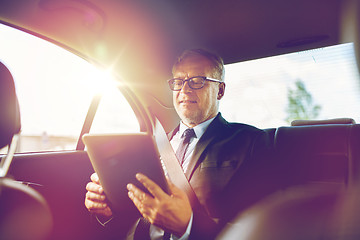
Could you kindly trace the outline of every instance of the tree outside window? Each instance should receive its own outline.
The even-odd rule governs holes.
[[[313,98],[310,92],[306,88],[304,82],[299,79],[295,83],[295,89],[288,88],[287,99],[288,97],[288,105],[286,110],[288,117],[287,115],[286,121],[290,124],[292,120],[300,119],[304,120],[315,119],[319,116],[321,110],[321,106],[314,103]]]

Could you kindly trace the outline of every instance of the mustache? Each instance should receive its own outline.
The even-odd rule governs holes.
[[[180,103],[197,103],[197,101],[195,100],[183,99],[178,101]]]

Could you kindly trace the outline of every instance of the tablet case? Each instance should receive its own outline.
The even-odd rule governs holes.
[[[135,177],[136,173],[142,173],[147,176],[155,182],[166,192],[168,192],[168,187],[160,159],[160,156],[155,143],[153,137],[147,133],[129,133],[124,134],[85,134],[82,138],[85,145],[92,165],[95,171],[98,175],[108,201],[113,212],[131,212],[138,211],[128,196],[126,186],[128,183],[132,183],[144,191],[150,194]]]

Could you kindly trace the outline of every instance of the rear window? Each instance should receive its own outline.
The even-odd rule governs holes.
[[[262,128],[269,128],[289,125],[293,119],[324,119],[346,117],[353,118],[356,122],[360,122],[359,106],[360,102],[360,84],[353,43],[347,43],[334,46],[266,58],[226,65],[226,93],[220,104],[220,110],[227,120],[247,123]]]

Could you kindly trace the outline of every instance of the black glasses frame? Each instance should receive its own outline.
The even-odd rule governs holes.
[[[201,76],[195,76],[187,79],[175,78],[167,80],[168,83],[171,90],[174,91],[180,91],[183,87],[186,81],[187,81],[190,88],[196,90],[196,89],[200,89],[204,87],[206,81],[217,82],[222,83],[223,81],[217,79]],[[196,78],[200,78],[202,79],[201,86],[197,86],[195,87],[193,79],[195,79]],[[175,86],[174,83],[176,81],[181,81],[182,83],[180,87],[181,88],[175,89],[174,86]]]

